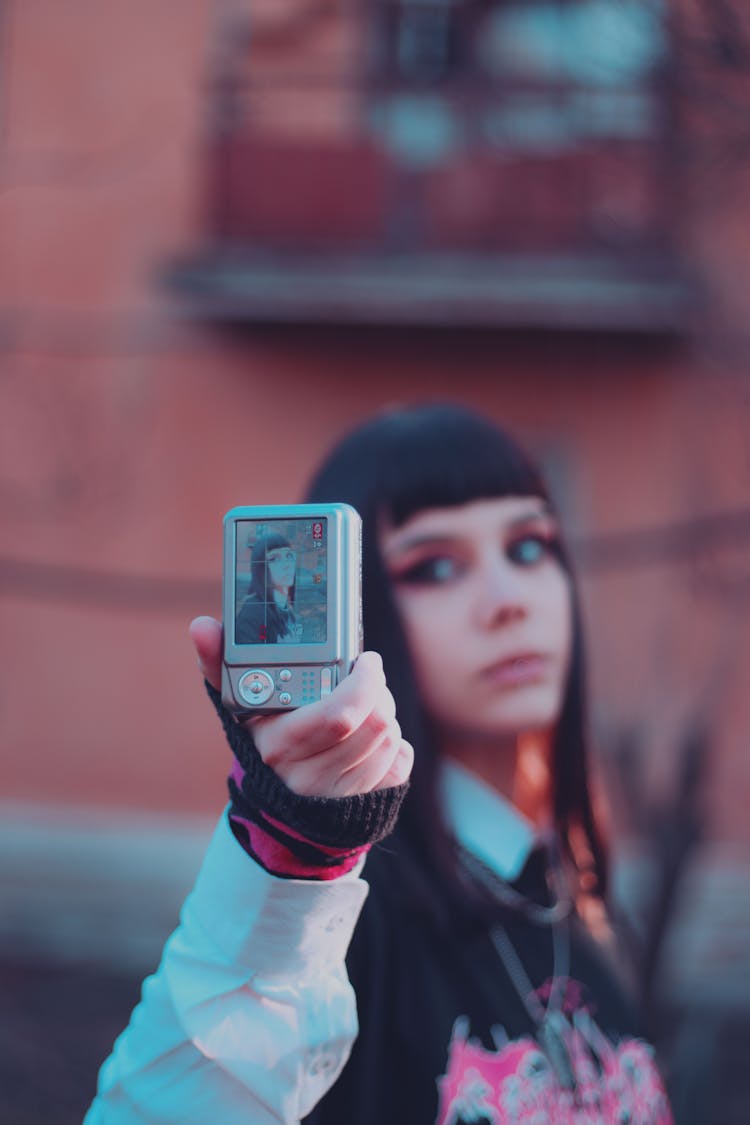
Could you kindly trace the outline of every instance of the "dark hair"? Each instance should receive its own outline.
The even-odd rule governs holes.
[[[266,535],[258,537],[253,545],[251,553],[251,580],[248,595],[257,598],[261,603],[268,600],[267,585],[267,555],[269,551],[281,547],[292,547],[291,543],[287,538],[276,532],[272,532]],[[289,591],[289,604],[294,605],[294,595],[296,591],[296,574],[295,581]]]
[[[411,789],[400,816],[398,832],[406,835],[430,871],[440,879],[443,893],[453,894],[467,904],[465,882],[460,878],[455,844],[443,820],[438,797],[435,741],[420,699],[406,643],[378,543],[378,526],[384,515],[397,526],[422,509],[459,505],[476,499],[509,496],[538,496],[553,506],[540,473],[520,445],[487,418],[453,404],[431,404],[394,410],[377,416],[346,436],[332,451],[311,480],[306,497],[314,502],[350,502],[363,518],[363,609],[365,646],[380,652],[404,737],[415,747],[415,760]],[[562,848],[580,877],[580,848],[572,845],[583,837],[595,878],[593,893],[604,899],[607,871],[605,850],[594,819],[588,780],[584,653],[578,598],[566,548],[560,543],[557,556],[570,577],[573,614],[573,647],[566,690],[553,744],[551,765],[553,815]]]

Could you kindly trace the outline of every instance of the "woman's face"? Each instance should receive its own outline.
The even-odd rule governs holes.
[[[296,567],[296,555],[290,546],[278,546],[267,551],[266,560],[270,585],[274,589],[286,591],[294,584]]]
[[[551,549],[557,534],[557,524],[542,499],[533,496],[478,500],[456,507],[420,511],[397,528],[386,527],[381,536],[381,547],[410,649],[421,697],[429,714],[442,729],[468,737],[493,737],[550,728],[559,717],[567,678],[572,641],[571,587],[567,575]]]

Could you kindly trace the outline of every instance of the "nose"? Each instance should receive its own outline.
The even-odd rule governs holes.
[[[521,575],[517,569],[505,559],[494,554],[485,560],[478,573],[476,596],[476,619],[481,629],[491,629],[522,620],[528,613]]]

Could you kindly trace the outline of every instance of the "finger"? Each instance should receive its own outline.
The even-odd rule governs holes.
[[[223,630],[220,622],[211,616],[199,616],[192,621],[189,627],[189,631],[196,653],[200,670],[205,679],[217,690],[221,690],[221,670]]]
[[[368,792],[400,783],[397,779],[408,774],[413,756],[410,745],[400,738],[396,740],[387,740],[378,750],[344,773],[332,787],[332,796],[350,796],[354,794]]]
[[[265,760],[275,768],[278,760],[298,760],[313,756],[343,742],[358,730],[372,712],[378,709],[386,716],[393,707],[392,698],[386,686],[380,657],[375,653],[362,653],[351,674],[342,681],[327,698],[300,708],[264,726],[258,748]]]
[[[380,779],[373,789],[378,790],[398,786],[404,784],[410,776],[414,760],[414,750],[410,743],[402,739],[395,759],[387,773]]]
[[[342,779],[347,777],[354,770],[359,770],[362,775],[373,778],[373,784],[385,773],[396,754],[401,741],[401,731],[397,723],[388,721],[373,713],[351,737],[324,752],[299,760],[279,764],[276,770],[286,772],[285,783],[296,792],[308,795],[338,795],[349,789],[347,781],[342,788]],[[365,792],[355,785],[350,792]]]

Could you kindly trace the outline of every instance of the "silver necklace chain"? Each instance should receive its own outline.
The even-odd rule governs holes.
[[[570,949],[568,926],[552,926],[553,958],[553,973],[549,999],[545,1008],[542,1003],[504,926],[498,925],[491,930],[491,938],[509,976],[534,1023],[540,1024],[551,1010],[562,1010],[569,973]]]
[[[563,1009],[570,968],[570,932],[568,920],[572,910],[572,900],[563,893],[555,863],[550,864],[554,899],[549,907],[536,903],[511,887],[470,853],[462,850],[462,857],[466,866],[495,896],[499,902],[516,910],[533,923],[550,926],[552,945],[552,981],[546,1006],[542,1003],[504,926],[498,923],[490,931],[491,940],[507,974],[535,1028],[535,1037],[563,1088],[576,1091],[576,1079],[567,1044],[571,1028]]]
[[[577,1084],[568,1046],[571,1027],[563,1009],[570,964],[570,934],[567,922],[551,925],[553,949],[552,983],[546,1007],[542,1003],[505,928],[501,925],[493,927],[490,933],[493,944],[506,972],[534,1025],[537,1042],[554,1071],[561,1086],[574,1092]]]
[[[540,925],[554,925],[569,917],[573,908],[572,898],[565,892],[557,866],[554,862],[550,864],[549,870],[551,875],[553,900],[549,906],[542,905],[518,891],[499,876],[480,859],[464,848],[459,848],[460,856],[465,870],[492,892],[497,901],[519,913],[528,919]]]

